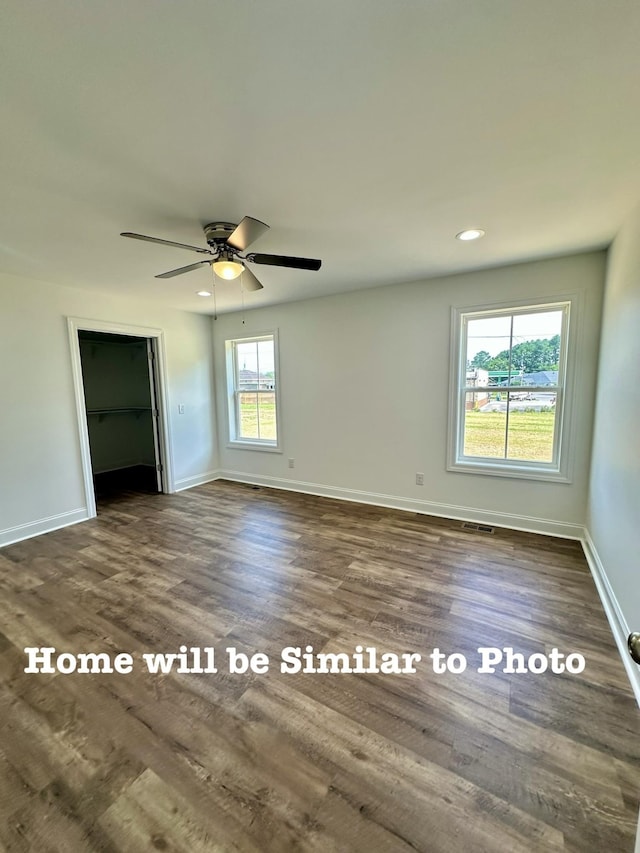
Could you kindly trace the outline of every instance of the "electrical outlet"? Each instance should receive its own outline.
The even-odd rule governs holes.
[[[295,461],[293,458],[289,458],[288,461],[288,467],[291,469],[295,467]]]
[[[181,415],[185,413],[185,408],[184,404],[179,404],[178,407],[178,414],[182,414]]]
[[[423,486],[424,484],[424,474],[422,473],[416,473],[416,475],[415,479],[416,485]]]

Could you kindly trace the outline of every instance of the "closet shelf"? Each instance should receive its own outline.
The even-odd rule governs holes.
[[[152,411],[151,407],[147,406],[141,407],[119,407],[103,408],[87,409],[87,415],[95,415],[99,416],[99,420],[102,420],[104,416],[114,414],[135,414],[137,418],[143,413]]]

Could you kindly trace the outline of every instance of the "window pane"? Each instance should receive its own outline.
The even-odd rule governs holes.
[[[563,316],[561,310],[518,315],[513,318],[512,375],[511,384],[557,386],[560,355],[560,339]]]
[[[469,456],[495,458],[505,458],[506,402],[497,403],[493,401],[479,409],[465,411],[464,430],[463,455]]]
[[[535,394],[511,393],[508,406],[509,412],[507,435],[507,459],[544,462],[553,462],[553,444],[555,424],[555,394]]]
[[[258,414],[259,438],[266,440],[277,440],[276,420],[276,412],[275,393],[263,393],[258,394]]]
[[[259,438],[258,423],[258,393],[239,392],[239,437],[244,438]]]
[[[264,341],[238,342],[237,349],[238,390],[275,390],[274,345],[272,340]]]
[[[488,384],[505,387],[512,385],[556,385],[558,380],[558,368],[560,357],[560,339],[563,315],[561,310],[547,311],[468,320],[467,329],[467,346],[466,357],[467,369],[475,372],[473,384],[481,384],[484,378],[481,371],[485,371]]]
[[[477,372],[486,371],[476,377],[478,385],[485,380],[492,385],[506,384],[508,377],[510,339],[511,327],[511,316],[502,316],[469,320],[467,327],[467,344],[466,361],[468,369]]]
[[[257,342],[253,341],[249,342],[237,342],[237,352],[238,390],[250,390],[257,389],[258,385],[258,353]]]
[[[463,454],[467,456],[479,456],[487,458],[505,458],[514,460],[552,462],[555,421],[555,393],[534,393],[498,391],[490,394],[489,401],[478,406],[474,403],[479,395],[468,393],[466,403]],[[507,422],[507,409],[510,416]]]
[[[258,358],[260,388],[271,390],[275,388],[274,344],[272,339],[257,342]]]
[[[240,437],[277,441],[275,393],[241,392],[239,396]]]

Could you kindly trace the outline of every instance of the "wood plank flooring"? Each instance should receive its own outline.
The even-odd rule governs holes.
[[[464,531],[458,522],[220,481],[173,496],[126,494],[101,506],[98,519],[0,550],[0,849],[18,853],[151,850],[262,853],[297,851],[529,853],[533,851],[616,852],[633,851],[640,792],[640,716],[578,543],[503,530],[492,535]],[[316,652],[352,654],[358,645],[386,652],[422,654],[415,673],[282,673],[280,655],[285,647],[309,647]],[[26,673],[25,647],[55,647],[57,653],[131,653],[132,673]],[[580,652],[587,662],[583,673],[478,673],[480,647],[511,647],[523,655]],[[215,649],[216,673],[149,673],[141,654],[178,652],[180,646]],[[226,649],[269,655],[268,673],[228,672]],[[465,672],[435,674],[429,655],[434,648],[467,656]]]

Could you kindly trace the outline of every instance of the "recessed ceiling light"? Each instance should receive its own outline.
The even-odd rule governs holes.
[[[209,297],[213,294],[209,291],[203,290],[197,292],[197,295],[203,297]]]
[[[464,241],[469,241],[479,239],[485,235],[485,231],[480,229],[468,229],[460,232],[456,235],[456,239]]]

